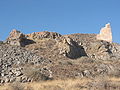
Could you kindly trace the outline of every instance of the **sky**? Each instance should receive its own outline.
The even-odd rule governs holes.
[[[113,34],[113,42],[115,42],[120,43],[120,0],[0,0],[0,40],[5,40],[8,36],[12,29],[16,29],[21,31],[21,32],[26,34],[34,32],[49,31],[53,32],[57,32],[64,35],[64,34],[81,33],[95,33],[95,34],[99,33],[100,29],[106,25],[104,24],[111,23],[112,30]]]

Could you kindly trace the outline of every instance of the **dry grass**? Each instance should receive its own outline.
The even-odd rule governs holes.
[[[120,78],[116,78],[115,77],[111,78],[107,78],[103,80],[102,81],[99,77],[97,80],[97,78],[94,80],[86,78],[80,79],[76,79],[60,80],[55,80],[51,81],[39,82],[28,83],[20,84],[8,84],[0,86],[0,90],[119,90],[120,88]]]
[[[20,90],[22,89],[19,87],[20,86],[23,88],[24,86],[24,89],[22,90],[79,90],[80,86],[80,85],[83,85],[91,81],[90,79],[69,79],[67,80],[55,80],[51,81],[39,82],[40,83],[36,82],[30,83],[19,84],[19,85],[18,84],[12,85],[14,84],[7,84],[0,86],[0,90],[15,90],[14,88],[17,88],[16,90]],[[81,86],[81,87],[82,88],[84,87]],[[16,86],[14,85],[16,85],[18,86]],[[19,88],[20,88],[20,89],[17,89]]]
[[[42,73],[41,72],[39,68],[31,66],[27,67],[26,67],[24,71],[25,76],[26,76],[32,79],[32,80],[37,82],[38,80],[38,82],[42,80],[47,81],[45,80],[50,80],[52,78],[48,78],[50,77]]]
[[[45,82],[39,83],[34,83],[26,84],[29,86],[27,87],[32,86],[33,86],[33,90],[77,90],[78,86],[77,88],[77,84],[79,87],[79,85],[83,85],[91,80],[87,79],[89,80],[84,79],[80,79],[72,80],[74,79],[70,79],[68,80],[57,80]]]

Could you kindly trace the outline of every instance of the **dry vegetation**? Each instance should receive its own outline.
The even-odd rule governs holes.
[[[96,78],[95,80],[93,79],[84,78],[80,79],[75,79],[61,80],[57,80],[49,81],[41,82],[25,83],[18,83],[8,84],[2,85],[0,86],[0,90],[120,90],[120,78],[110,77],[112,78],[105,77],[107,78]]]

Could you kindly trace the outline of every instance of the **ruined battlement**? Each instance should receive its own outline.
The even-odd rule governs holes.
[[[96,36],[97,40],[102,40],[112,43],[112,33],[111,29],[112,31],[110,24],[111,23],[109,23],[104,26],[106,27],[101,28],[100,32],[97,36],[97,38]]]

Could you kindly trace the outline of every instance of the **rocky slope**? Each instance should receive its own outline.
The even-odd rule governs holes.
[[[28,82],[46,80],[57,79],[78,78],[82,78],[84,77],[91,78],[108,76],[112,77],[111,76],[119,77],[120,73],[120,45],[115,43],[108,42],[104,40],[98,40],[96,37],[98,36],[95,34],[81,34],[61,35],[57,33],[53,32],[45,32],[47,31],[35,33],[25,35],[19,31],[15,30],[13,30],[10,34],[6,41],[0,43],[0,83],[4,83],[21,82]]]

